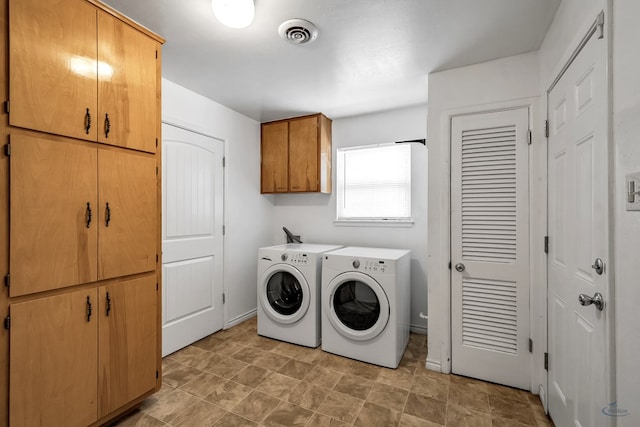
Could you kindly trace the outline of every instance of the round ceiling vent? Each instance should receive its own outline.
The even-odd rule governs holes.
[[[281,37],[290,43],[298,45],[309,43],[314,41],[318,35],[318,28],[312,23],[302,19],[292,19],[287,21],[286,21],[279,26],[278,32]]]

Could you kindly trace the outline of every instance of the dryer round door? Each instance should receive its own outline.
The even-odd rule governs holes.
[[[330,281],[323,296],[323,306],[330,322],[339,333],[347,338],[360,341],[373,339],[383,332],[389,320],[390,315],[388,298],[380,284],[371,277],[365,274],[357,272],[347,272],[339,275]]]
[[[262,285],[259,290],[258,299],[265,313],[274,321],[285,324],[289,324],[299,321],[306,313],[310,304],[310,288],[304,276],[299,270],[292,266],[287,264],[277,264],[268,268],[263,275]]]

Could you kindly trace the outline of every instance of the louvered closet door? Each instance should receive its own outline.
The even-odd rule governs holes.
[[[530,372],[528,343],[529,333],[529,265],[528,140],[528,108],[454,117],[452,121],[451,196],[452,308],[452,369],[454,373],[526,389],[530,387]]]

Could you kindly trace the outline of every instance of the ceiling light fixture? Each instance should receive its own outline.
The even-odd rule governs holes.
[[[253,21],[255,13],[255,9],[254,0],[212,0],[211,4],[215,17],[223,24],[232,28],[244,28],[250,25]]]

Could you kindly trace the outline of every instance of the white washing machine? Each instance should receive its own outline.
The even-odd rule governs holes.
[[[259,249],[257,289],[257,331],[259,335],[310,347],[318,347],[321,341],[320,320],[321,305],[320,294],[322,255],[326,252],[340,248],[336,245],[302,244],[295,243],[262,248]]]
[[[354,359],[391,368],[397,368],[402,357],[409,339],[410,317],[410,250],[355,247],[347,247],[324,254],[322,270],[322,350]]]

